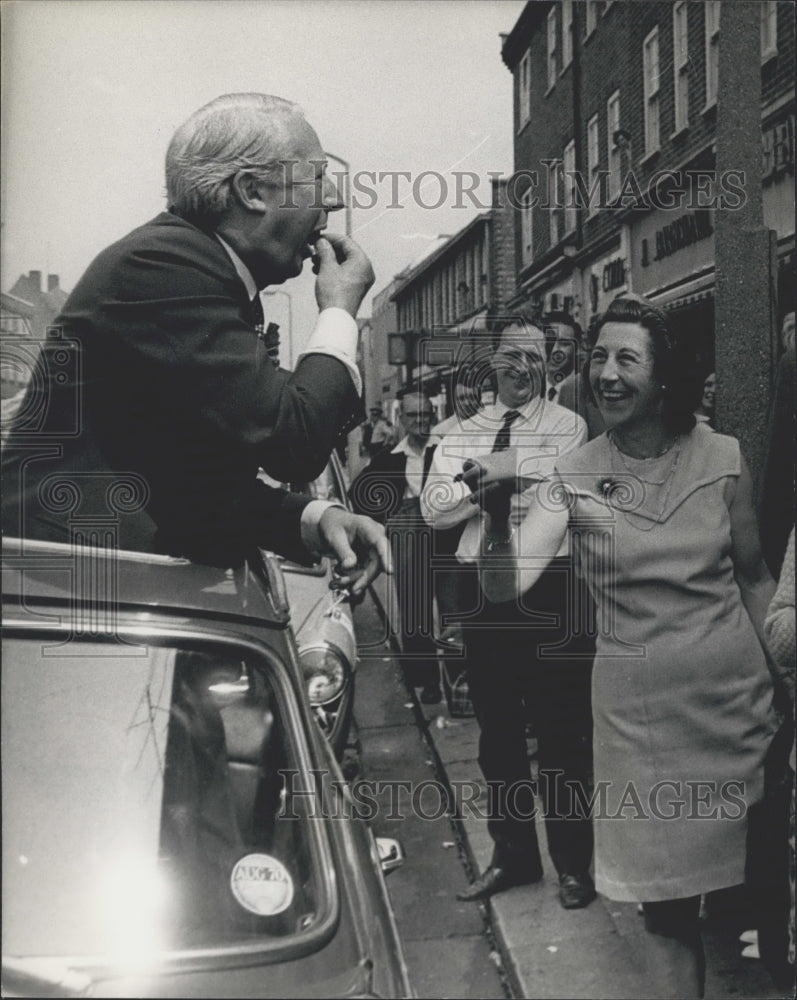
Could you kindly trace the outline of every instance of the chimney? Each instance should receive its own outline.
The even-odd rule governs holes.
[[[55,291],[59,289],[59,276],[56,274],[48,274],[48,285],[47,289],[48,293]]]
[[[41,291],[41,282],[42,272],[39,270],[30,270],[29,275],[29,280],[35,283],[35,287],[37,291]]]

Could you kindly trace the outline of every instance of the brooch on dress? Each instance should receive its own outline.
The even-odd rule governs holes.
[[[612,493],[617,490],[618,482],[611,477],[604,477],[599,480],[597,484],[597,490],[598,494],[608,501]]]

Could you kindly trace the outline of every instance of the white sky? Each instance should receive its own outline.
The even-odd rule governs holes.
[[[195,109],[224,92],[262,90],[300,103],[326,150],[349,160],[353,171],[437,171],[446,177],[448,196],[438,210],[416,206],[410,195],[402,209],[388,208],[392,198],[389,181],[375,184],[379,201],[372,210],[353,208],[353,233],[374,262],[377,293],[407,264],[417,259],[439,233],[454,234],[479,211],[470,204],[456,209],[453,170],[479,173],[478,197],[488,201],[488,171],[507,173],[512,169],[512,77],[500,59],[500,33],[511,30],[524,6],[519,0],[239,0],[3,0],[2,288],[7,291],[19,275],[35,268],[57,274],[68,291],[100,249],[164,208],[163,157],[173,130]],[[300,278],[283,286],[292,296],[295,351],[310,331],[315,311],[309,264]],[[273,318],[287,327],[286,298],[275,296]],[[433,179],[421,192],[427,204],[438,200],[440,187]],[[409,196],[409,183],[400,180],[399,197]],[[360,315],[371,314],[369,296]],[[343,228],[342,212],[333,228]]]

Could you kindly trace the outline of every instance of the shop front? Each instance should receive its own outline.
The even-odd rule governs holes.
[[[578,321],[587,329],[600,314],[604,312],[612,300],[618,295],[629,290],[630,270],[629,256],[625,249],[623,240],[618,236],[616,243],[602,254],[584,265],[582,272],[582,317]]]
[[[698,365],[707,373],[714,370],[715,345],[714,340],[714,210],[710,208],[677,211],[657,209],[631,223],[630,232],[632,255],[631,277],[633,291],[647,298],[668,311],[676,328],[693,346]]]
[[[794,194],[795,140],[795,116],[792,103],[791,108],[784,108],[765,119],[762,132],[764,153],[762,178],[764,225],[776,231],[778,239],[777,315],[779,329],[785,315],[795,309],[794,292],[795,199]]]

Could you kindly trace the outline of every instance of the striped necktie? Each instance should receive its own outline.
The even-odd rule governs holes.
[[[491,452],[497,452],[507,450],[510,445],[510,430],[513,424],[522,414],[516,410],[509,410],[504,415],[502,425],[497,434]]]

